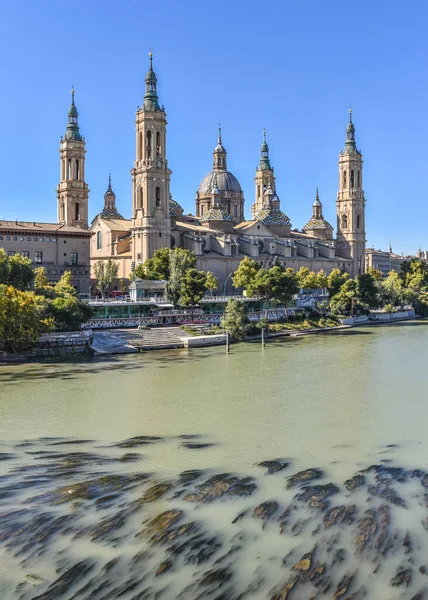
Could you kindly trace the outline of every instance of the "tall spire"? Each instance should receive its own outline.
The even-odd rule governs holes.
[[[218,130],[218,140],[217,145],[214,150],[213,157],[213,166],[214,170],[227,170],[227,166],[226,159],[227,154],[226,149],[222,146],[221,130],[221,126],[219,123]]]
[[[322,204],[319,197],[318,185],[316,188],[316,198],[313,204],[313,218],[317,219],[321,219],[323,218],[322,209]]]
[[[109,181],[108,190],[106,191],[111,192],[112,192],[111,181],[111,173],[109,173]]]
[[[74,100],[74,86],[71,91],[71,104],[68,111],[68,122],[65,135],[65,139],[73,140],[82,141],[82,137],[79,130],[78,121],[78,112]]]
[[[268,145],[266,141],[266,131],[264,128],[263,133],[263,142],[261,146],[261,155],[260,164],[259,166],[261,170],[272,170],[270,163],[269,154],[269,149]]]
[[[158,100],[157,89],[157,78],[155,73],[153,69],[153,55],[151,51],[149,54],[150,64],[149,69],[146,75],[145,82],[145,92],[143,106],[144,110],[156,111],[161,110]]]
[[[344,152],[350,154],[360,154],[356,147],[355,136],[355,128],[352,119],[352,107],[349,110],[349,121],[346,130],[346,139]]]

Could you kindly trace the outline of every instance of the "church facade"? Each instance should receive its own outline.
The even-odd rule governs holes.
[[[91,223],[91,263],[111,257],[119,263],[119,277],[128,278],[137,264],[144,263],[157,249],[181,247],[195,252],[199,269],[212,271],[219,280],[220,290],[231,290],[231,275],[246,255],[266,268],[278,264],[295,269],[305,266],[314,271],[324,270],[328,274],[334,267],[347,272],[353,277],[364,271],[365,237],[365,200],[363,188],[363,161],[361,152],[357,149],[351,111],[346,131],[345,145],[339,157],[339,187],[336,203],[337,225],[335,238],[332,226],[325,220],[317,188],[311,215],[302,230],[292,229],[290,218],[282,211],[265,132],[261,148],[260,161],[255,174],[255,196],[251,208],[251,219],[246,221],[244,213],[245,199],[239,181],[228,169],[226,152],[219,127],[217,144],[213,150],[213,168],[202,180],[195,195],[195,215],[185,215],[182,206],[172,198],[170,190],[171,173],[166,154],[166,112],[159,102],[156,77],[150,55],[150,67],[145,80],[145,93],[142,106],[136,110],[136,153],[132,171],[132,204],[131,219],[125,219],[117,212],[110,180],[104,199],[104,208]],[[64,201],[64,210],[69,209]]]

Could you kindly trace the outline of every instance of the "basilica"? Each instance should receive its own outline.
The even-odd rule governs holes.
[[[251,208],[251,220],[245,220],[245,199],[239,180],[228,170],[227,155],[219,126],[217,144],[213,151],[212,169],[202,180],[196,192],[194,215],[185,213],[170,191],[171,172],[166,155],[166,111],[159,101],[156,76],[150,54],[150,66],[145,79],[145,92],[142,106],[136,112],[136,145],[135,160],[132,170],[132,206],[130,219],[124,218],[117,210],[110,178],[104,198],[104,206],[93,220],[90,229],[92,233],[90,255],[92,268],[96,261],[111,258],[119,263],[119,278],[128,279],[136,265],[145,262],[157,249],[181,247],[195,252],[199,269],[212,271],[219,280],[219,290],[232,291],[230,276],[245,256],[252,258],[265,268],[277,264],[296,269],[305,266],[314,271],[324,270],[327,274],[335,267],[354,276],[364,271],[365,237],[365,200],[363,188],[363,160],[355,140],[355,130],[350,112],[344,147],[339,156],[339,188],[336,201],[337,215],[336,237],[331,224],[325,218],[317,189],[312,212],[302,230],[292,229],[290,217],[282,211],[265,131],[255,175],[255,193]],[[61,150],[64,160],[58,193],[60,222],[68,212],[77,216],[86,215],[88,193],[84,178],[84,144],[78,132],[73,138],[64,140]],[[80,187],[74,185],[74,211],[69,205],[70,180],[80,180]],[[74,220],[70,223],[79,227],[79,222]]]

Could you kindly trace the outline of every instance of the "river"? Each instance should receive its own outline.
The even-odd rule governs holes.
[[[312,598],[428,598],[428,553],[427,534],[428,448],[426,436],[428,417],[428,321],[414,321],[391,326],[363,327],[333,334],[288,338],[270,342],[263,350],[258,343],[234,345],[228,356],[222,347],[156,352],[56,364],[32,364],[0,367],[0,524],[0,598],[10,599],[167,600],[200,598],[308,600]],[[257,462],[281,459],[262,468]]]

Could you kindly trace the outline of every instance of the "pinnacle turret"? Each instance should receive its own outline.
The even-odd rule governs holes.
[[[269,153],[269,149],[268,145],[266,141],[266,131],[264,128],[263,133],[263,142],[261,148],[261,156],[259,168],[262,170],[272,170],[272,168],[270,164]]]
[[[150,60],[150,64],[149,69],[146,75],[145,82],[145,92],[143,106],[144,110],[157,111],[161,110],[158,100],[157,87],[157,78],[155,73],[153,69],[153,55],[151,51],[149,55]]]
[[[68,111],[68,122],[65,135],[65,139],[80,141],[82,141],[82,136],[81,136],[78,124],[78,112],[74,100],[74,87],[71,92],[71,104]]]

